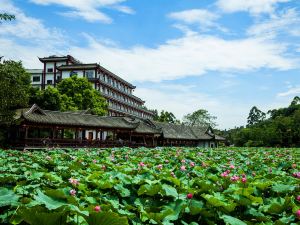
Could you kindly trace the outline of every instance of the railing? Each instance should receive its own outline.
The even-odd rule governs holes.
[[[11,144],[13,148],[31,148],[29,147],[36,148],[58,148],[62,147],[77,148],[96,148],[117,147],[132,147],[132,148],[144,146],[147,147],[154,147],[151,145],[146,145],[143,143],[138,143],[127,141],[117,141],[107,140],[103,141],[99,140],[90,140],[68,139],[47,139],[30,138],[28,139],[19,140]]]

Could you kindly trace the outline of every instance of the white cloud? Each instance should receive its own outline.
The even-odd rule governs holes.
[[[230,13],[242,11],[245,11],[250,13],[254,15],[257,15],[263,13],[272,14],[276,8],[279,2],[280,3],[288,2],[291,0],[218,0],[216,4],[221,9],[225,12]]]
[[[253,25],[247,30],[247,34],[252,36],[271,37],[275,37],[279,34],[281,34],[285,36],[289,35],[296,36],[300,36],[300,30],[299,26],[300,20],[299,12],[296,11],[296,9],[288,9],[288,10],[281,12],[277,15],[273,15],[273,17],[263,22],[259,22]]]
[[[7,0],[3,0],[1,3],[1,7],[0,12],[8,12],[12,14],[16,15],[16,20],[8,22],[2,23],[0,25],[0,36],[5,37],[9,40],[16,38],[34,43],[36,45],[43,44],[46,42],[48,46],[56,44],[63,44],[65,40],[63,33],[59,29],[55,28],[48,28],[44,26],[43,21],[29,16],[25,15],[23,11],[13,5],[11,1]]]
[[[82,18],[90,22],[94,22],[99,21],[105,23],[112,23],[112,18],[99,10],[102,8],[106,8],[108,7],[127,14],[133,14],[134,12],[130,7],[120,5],[120,3],[127,1],[125,0],[70,0],[31,0],[32,3],[43,5],[49,5],[54,4],[63,6],[67,8],[71,9],[70,11],[60,12],[60,14],[68,17]]]
[[[193,75],[196,76],[202,75],[209,71],[229,72],[238,71],[249,71],[262,68],[268,68],[282,70],[290,69],[296,67],[296,60],[285,56],[286,49],[284,45],[278,43],[257,38],[252,38],[233,40],[225,40],[217,37],[194,34],[196,35],[185,36],[181,38],[170,40],[154,48],[150,48],[143,46],[139,46],[126,49],[115,46],[108,46],[90,37],[89,38],[89,45],[85,47],[74,46],[70,48],[70,53],[86,62],[99,61],[105,66],[109,68],[113,71],[131,81],[153,81],[170,80]]]
[[[299,86],[297,87],[290,87],[287,91],[283,92],[277,94],[277,97],[282,97],[295,96],[300,94],[300,88]]]
[[[183,11],[170,13],[168,16],[169,17],[173,19],[181,21],[187,24],[198,24],[201,26],[208,27],[215,26],[215,22],[219,17],[219,16],[207,10],[201,9],[190,9],[192,10],[187,10]]]
[[[179,24],[176,24],[175,27],[176,27],[183,31],[187,29],[190,33],[190,29],[185,26],[187,25],[197,25],[200,29],[202,31],[207,31],[213,28],[219,30],[223,32],[227,32],[229,31],[225,28],[221,26],[216,22],[219,18],[220,16],[217,14],[207,10],[203,9],[192,9],[188,10],[176,12],[175,12],[168,14],[168,17],[172,19],[177,20]]]

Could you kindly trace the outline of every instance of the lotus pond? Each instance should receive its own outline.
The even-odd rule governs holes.
[[[238,148],[205,149],[199,148],[177,148],[173,147],[149,149],[144,148],[132,149],[128,148],[108,149],[64,149],[44,151],[26,151],[0,150],[0,224],[60,225],[67,224],[83,225],[170,224],[192,225],[201,224],[229,224],[233,225],[258,224],[300,224],[300,149]]]

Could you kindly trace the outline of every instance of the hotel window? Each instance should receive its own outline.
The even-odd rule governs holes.
[[[33,82],[40,82],[40,76],[33,76],[32,80],[33,78]]]
[[[50,85],[52,84],[52,80],[47,80],[47,84]]]
[[[94,78],[94,71],[86,71],[86,77],[89,78]]]
[[[52,73],[53,73],[53,68],[49,68],[48,67],[47,72]]]

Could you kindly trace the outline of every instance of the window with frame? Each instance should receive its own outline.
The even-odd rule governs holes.
[[[52,84],[52,80],[47,80],[47,84],[50,85]]]
[[[85,74],[87,78],[94,78],[94,71],[86,71]]]
[[[48,68],[47,71],[49,73],[53,73],[53,68]]]
[[[40,82],[40,76],[33,76],[32,81],[35,82]]]

